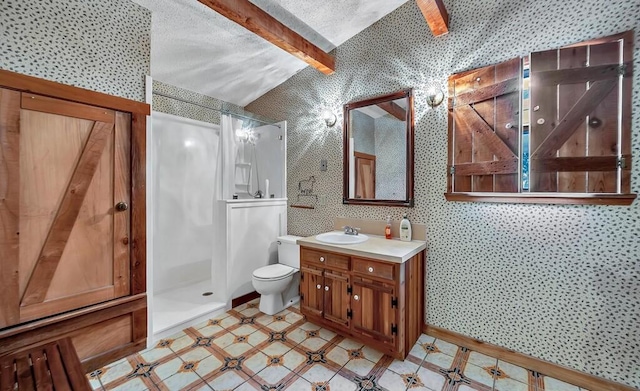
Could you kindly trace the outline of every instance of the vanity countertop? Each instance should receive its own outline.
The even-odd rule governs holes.
[[[329,251],[339,252],[344,254],[369,258],[374,258],[396,263],[403,263],[426,248],[426,242],[415,240],[408,242],[401,241],[397,238],[391,239],[386,239],[381,236],[366,234],[370,239],[362,243],[341,245],[321,242],[317,240],[315,235],[298,239],[297,244],[305,247]],[[334,231],[339,233],[342,231]]]

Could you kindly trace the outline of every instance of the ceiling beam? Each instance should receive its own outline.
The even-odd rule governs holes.
[[[449,32],[449,16],[442,0],[416,0],[417,4],[424,16],[430,28],[435,36],[439,36]]]
[[[322,50],[283,24],[264,11],[247,0],[197,0],[201,3],[243,27],[249,30],[273,44],[313,66],[321,72],[328,75],[335,73],[335,58]]]
[[[406,121],[406,110],[397,104],[392,101],[382,102],[376,105],[390,114],[401,121]]]

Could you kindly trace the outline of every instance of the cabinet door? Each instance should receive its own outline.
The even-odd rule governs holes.
[[[379,341],[390,345],[395,346],[397,321],[397,309],[392,306],[392,301],[395,297],[395,289],[394,285],[387,283],[374,281],[357,277],[353,277],[352,285],[353,289],[353,295],[351,299],[351,306],[353,314],[352,322],[352,326],[355,331],[374,338]]]
[[[0,328],[109,300],[130,294],[129,230],[130,226],[130,115],[92,106],[30,94],[0,89],[0,192],[0,214],[3,222],[0,228],[0,278],[3,303],[0,309]]]
[[[324,282],[322,269],[305,266],[301,266],[301,281],[300,285],[301,301],[301,311],[308,314],[321,317],[323,314]]]
[[[348,327],[349,325],[347,314],[350,298],[347,289],[348,289],[349,281],[348,274],[330,270],[325,270],[324,275],[324,318],[341,326]]]

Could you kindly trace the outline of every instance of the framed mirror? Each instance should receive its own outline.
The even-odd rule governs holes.
[[[414,199],[413,191],[414,155],[414,114],[412,89],[406,89],[397,92],[360,101],[344,104],[344,178],[343,203],[385,206],[406,206],[413,207]]]

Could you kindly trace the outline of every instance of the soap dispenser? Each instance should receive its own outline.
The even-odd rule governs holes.
[[[411,241],[412,239],[412,231],[410,222],[407,217],[407,214],[404,214],[403,218],[400,223],[400,240],[403,241]]]
[[[388,239],[392,239],[391,228],[391,216],[388,216],[387,219],[385,230],[385,238]]]

